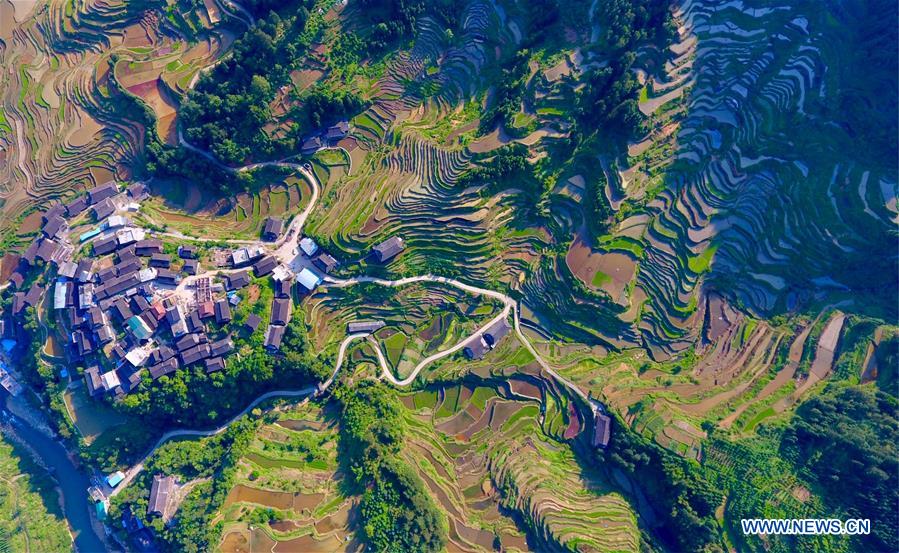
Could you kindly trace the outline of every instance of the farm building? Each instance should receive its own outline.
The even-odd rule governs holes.
[[[220,299],[215,302],[215,314],[216,322],[220,324],[227,323],[231,321],[231,311],[230,306],[227,300],[223,299]]]
[[[171,259],[169,255],[162,253],[153,253],[150,258],[149,265],[153,267],[160,268],[169,268],[171,264]]]
[[[280,325],[273,325],[269,325],[265,338],[265,347],[271,351],[275,351],[280,349],[285,327]]]
[[[207,374],[219,371],[225,368],[224,360],[220,357],[214,357],[205,360],[205,366]]]
[[[385,321],[355,321],[347,324],[347,330],[348,334],[367,333],[372,333],[385,326]]]
[[[198,310],[197,310],[199,318],[203,319],[215,316],[215,310],[213,301],[206,301],[198,304]]]
[[[90,204],[93,205],[114,196],[118,193],[118,188],[115,182],[111,181],[88,190],[88,196]]]
[[[95,396],[102,393],[104,391],[101,379],[100,380],[99,368],[96,366],[92,366],[84,370],[84,377],[87,391],[90,396]]]
[[[54,241],[50,239],[42,239],[36,253],[37,258],[43,260],[44,262],[48,262],[52,261],[59,251],[59,245]]]
[[[83,243],[95,237],[101,233],[103,229],[97,228],[90,230],[85,232],[79,235],[79,242]]]
[[[483,334],[485,342],[492,348],[495,348],[501,338],[508,334],[511,328],[507,320],[503,318],[486,329]]]
[[[217,341],[210,344],[210,354],[216,357],[220,357],[224,356],[233,351],[234,347],[233,341],[231,340],[230,336]]]
[[[16,289],[21,288],[24,282],[25,277],[21,272],[17,271],[13,272],[9,279],[10,285]]]
[[[244,326],[251,334],[255,332],[261,322],[261,317],[256,314],[249,314],[245,322]]]
[[[242,288],[246,286],[250,283],[250,279],[248,271],[240,271],[240,272],[227,276],[227,290],[236,290]]]
[[[322,148],[323,144],[321,140],[318,136],[314,136],[304,141],[301,147],[301,153],[304,155],[310,155]]]
[[[275,280],[274,285],[274,292],[276,297],[289,297],[291,293],[292,280],[282,279],[284,280]]]
[[[112,303],[113,312],[117,317],[120,321],[125,321],[133,316],[133,313],[128,303],[124,297],[119,297]]]
[[[336,141],[341,139],[345,137],[349,134],[350,127],[348,121],[341,121],[336,124],[328,128],[326,132],[326,136],[327,140],[332,141]]]
[[[325,273],[329,273],[335,269],[339,265],[335,258],[328,254],[324,252],[322,252],[313,260],[313,264]]]
[[[178,361],[176,357],[172,357],[168,359],[150,367],[149,371],[151,376],[154,380],[171,373],[177,370],[179,366]]]
[[[92,272],[93,260],[89,258],[84,258],[79,261],[77,270],[76,277],[79,282],[86,282],[92,279]]]
[[[117,236],[113,235],[96,240],[93,244],[93,249],[95,256],[103,255],[113,252],[118,246]]]
[[[175,348],[179,351],[185,351],[198,345],[203,342],[198,334],[191,333],[183,336],[177,340],[174,344]]]
[[[290,320],[290,300],[286,298],[275,298],[272,303],[271,320],[271,324],[286,325]]]
[[[151,487],[147,510],[147,514],[159,516],[165,519],[169,514],[169,508],[174,491],[175,485],[175,478],[172,476],[163,476],[158,474],[154,476]]]
[[[377,245],[373,248],[372,252],[378,262],[382,263],[388,261],[396,256],[404,250],[405,246],[401,237],[393,236]]]
[[[181,361],[182,365],[186,366],[205,359],[210,356],[209,345],[205,343],[203,343],[180,353]]]
[[[126,193],[130,196],[132,200],[137,201],[143,200],[149,196],[146,186],[142,183],[134,183],[126,188]]]
[[[233,266],[237,267],[248,263],[255,260],[263,255],[265,252],[263,248],[259,246],[250,246],[232,251],[231,258]]]
[[[54,296],[53,305],[54,309],[64,309],[66,306],[66,301],[67,289],[71,286],[71,282],[57,281],[54,288]]]
[[[118,241],[119,246],[126,246],[130,244],[137,244],[143,241],[146,234],[142,229],[136,228],[125,228],[116,232],[116,236]],[[138,255],[143,255],[139,252],[138,250]],[[145,255],[150,255],[149,253]]]
[[[181,306],[176,305],[166,310],[166,319],[169,324],[174,337],[178,337],[187,333],[187,328],[185,319],[180,307]]]
[[[112,215],[115,211],[115,207],[111,200],[106,199],[93,206],[93,216],[96,221],[100,221]]]
[[[157,270],[156,279],[158,283],[163,284],[169,284],[173,285],[178,283],[180,279],[178,274],[169,269],[161,268]]]
[[[145,349],[141,348],[134,348],[125,355],[125,359],[134,367],[139,367],[145,364],[150,355]]]
[[[67,229],[67,223],[63,218],[57,215],[47,220],[42,229],[42,231],[47,238],[55,238]]]
[[[67,278],[71,279],[75,277],[78,268],[77,264],[71,261],[66,261],[59,265],[58,276]]]
[[[104,390],[108,392],[113,391],[120,387],[121,383],[118,375],[115,370],[111,370],[101,375],[100,379]]]
[[[161,241],[153,239],[142,239],[135,242],[135,254],[144,257],[150,257],[156,254],[161,254],[163,250],[163,246]]]
[[[299,246],[301,250],[307,257],[311,257],[316,254],[319,248],[315,241],[308,237],[304,237],[299,241]]]
[[[312,291],[322,282],[321,278],[308,268],[303,268],[297,276],[297,280],[303,288],[308,291]]]
[[[88,205],[88,201],[87,196],[80,196],[75,199],[66,205],[66,210],[67,216],[71,218],[78,215],[82,213],[87,209]]]
[[[96,337],[98,344],[102,345],[110,342],[114,339],[114,335],[111,329],[108,325],[104,325],[96,330]]]
[[[292,273],[288,267],[284,265],[279,265],[272,271],[272,278],[276,283],[289,280],[292,276]]]
[[[256,262],[253,266],[253,269],[255,276],[259,277],[267,275],[271,273],[278,264],[277,260],[273,256],[268,256]]]
[[[270,217],[266,219],[263,229],[262,236],[263,240],[272,241],[276,241],[283,230],[284,226],[283,220],[279,218]]]
[[[186,321],[189,332],[194,333],[205,332],[205,327],[201,320],[201,318],[198,310],[194,310],[186,317]]]
[[[593,447],[597,448],[605,448],[608,446],[610,439],[610,434],[612,422],[610,417],[595,409],[594,414],[594,430],[592,440]]]
[[[479,334],[469,340],[463,348],[464,354],[470,359],[480,359],[491,349],[482,336]]]
[[[65,212],[65,206],[59,203],[54,203],[47,211],[42,214],[42,221],[45,222],[49,221],[51,219],[62,216]]]
[[[144,296],[140,295],[135,295],[131,300],[131,305],[135,312],[143,314],[142,313],[150,308],[150,304]]]
[[[102,226],[106,229],[111,229],[123,227],[128,225],[130,221],[126,217],[118,215],[111,215],[108,219]]]

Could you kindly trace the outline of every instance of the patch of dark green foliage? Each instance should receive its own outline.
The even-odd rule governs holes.
[[[446,524],[419,476],[399,458],[399,453],[405,437],[405,424],[401,415],[402,408],[393,392],[383,384],[373,381],[362,381],[351,388],[340,388],[334,394],[341,407],[340,460],[345,465],[348,482],[352,491],[363,495],[359,506],[361,539],[374,551],[434,552],[442,550],[446,543]]]
[[[861,387],[832,387],[832,389],[801,404],[783,436],[781,451],[809,481],[816,483],[823,496],[835,510],[853,518],[869,518],[872,522],[871,535],[859,537],[866,550],[899,551],[899,526],[896,514],[899,510],[899,420],[897,416],[897,401],[894,396],[869,386]]]

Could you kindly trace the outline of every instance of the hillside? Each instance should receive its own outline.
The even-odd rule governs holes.
[[[150,540],[163,550],[284,551],[384,550],[761,551],[879,551],[899,548],[896,440],[896,350],[899,339],[897,6],[885,1],[537,0],[113,0],[0,2],[0,145],[0,277],[0,318],[18,379],[36,392],[71,448],[96,470],[128,474],[122,489],[107,492],[110,527],[121,544]],[[81,304],[65,302],[64,256],[97,272],[142,269],[132,291],[96,300],[102,322],[78,320]],[[744,518],[871,518],[874,532],[861,536],[751,536],[739,530]],[[105,213],[66,208],[113,181],[112,211],[159,249],[131,255]],[[155,473],[176,477],[174,514],[147,513]],[[194,342],[183,348],[170,312],[197,313]],[[185,360],[184,349],[229,344],[218,365]],[[94,394],[90,368],[122,377],[123,389]],[[54,239],[62,246],[46,259],[33,250]],[[182,362],[159,373],[167,346]],[[239,250],[257,248],[262,261],[238,262]],[[47,232],[55,210],[65,214],[63,231]],[[79,332],[96,342],[95,351],[79,351]],[[120,242],[107,255],[97,245],[112,235]]]

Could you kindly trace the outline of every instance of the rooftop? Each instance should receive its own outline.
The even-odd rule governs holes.
[[[373,247],[373,253],[378,262],[385,262],[393,258],[405,249],[405,245],[401,237],[394,236]]]
[[[297,276],[297,281],[308,291],[314,290],[322,281],[321,277],[320,277],[308,268],[303,268]]]

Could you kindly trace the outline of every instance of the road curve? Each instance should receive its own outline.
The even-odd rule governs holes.
[[[421,361],[405,379],[397,380],[389,369],[377,344],[373,342],[379,355],[383,376],[395,385],[404,386],[410,384],[424,367],[463,348],[467,341],[496,322],[508,316],[510,309],[513,314],[513,327],[517,336],[521,342],[546,372],[585,401],[588,401],[588,396],[578,387],[555,371],[541,356],[522,332],[517,304],[513,298],[500,292],[467,284],[454,279],[429,274],[420,276],[408,277],[393,281],[372,277],[356,277],[348,279],[340,279],[329,277],[324,278],[325,285],[344,287],[360,283],[373,283],[391,287],[401,286],[413,283],[428,282],[448,285],[475,295],[490,297],[502,301],[505,307],[502,313],[481,327],[471,335],[449,349],[436,353]]]
[[[139,462],[125,472],[125,478],[114,489],[106,490],[106,496],[111,498],[126,488],[143,469],[146,461],[154,452],[166,442],[179,437],[210,437],[224,432],[229,426],[266,400],[278,397],[304,397],[323,394],[333,383],[345,359],[347,349],[352,341],[366,338],[368,334],[364,333],[350,334],[341,342],[333,371],[326,381],[316,386],[307,387],[299,390],[277,390],[265,393],[258,397],[240,412],[218,427],[208,430],[201,430],[183,429],[170,431],[161,436]]]

